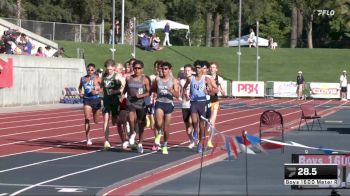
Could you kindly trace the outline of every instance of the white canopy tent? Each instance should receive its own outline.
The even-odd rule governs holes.
[[[183,29],[187,30],[186,39],[189,39],[189,44],[191,45],[189,34],[190,32],[189,25],[182,24],[174,21],[168,20],[164,20],[150,19],[136,26],[136,30],[137,32],[144,31],[148,31],[151,23],[153,20],[155,23],[155,28],[158,29],[162,29],[165,27],[166,23],[169,23],[170,29],[174,30],[178,30]]]
[[[259,37],[258,40],[259,43],[258,44],[259,46],[268,47],[269,45],[269,41],[266,39]],[[245,35],[241,37],[240,44],[242,46],[249,45],[248,41],[249,35]],[[238,41],[239,39],[237,38],[232,40],[231,39],[228,43],[229,48],[230,47],[234,47],[238,46]],[[256,35],[254,38],[254,42],[256,45],[255,41],[256,43]]]

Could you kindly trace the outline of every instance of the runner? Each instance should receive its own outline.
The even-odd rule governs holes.
[[[102,111],[104,119],[104,126],[103,126],[105,137],[104,149],[107,150],[110,148],[109,137],[109,123],[110,117],[112,120],[112,125],[115,125],[117,116],[119,112],[119,101],[121,82],[117,77],[117,75],[115,72],[115,63],[113,60],[109,59],[105,62],[105,72],[103,76],[101,81],[103,89],[104,94],[103,101],[103,107]]]
[[[130,118],[128,119],[130,126],[130,134],[129,141],[130,145],[135,145],[136,129],[136,125],[138,125],[139,137],[139,141],[137,149],[139,153],[143,153],[143,148],[142,144],[143,140],[143,134],[145,123],[145,115],[143,103],[144,103],[144,97],[149,96],[150,88],[150,83],[148,79],[143,75],[143,71],[144,65],[142,61],[136,60],[133,65],[134,74],[126,78],[126,84],[124,89],[123,94],[128,93],[127,100],[127,109],[129,113],[128,117]]]
[[[127,101],[125,96],[123,95],[120,96],[119,105],[120,105],[119,110],[120,108],[119,114],[116,121],[117,125],[117,129],[121,140],[122,142],[122,149],[125,150],[129,145],[127,130],[127,118],[128,114],[126,108],[127,110]],[[120,91],[123,92],[125,86],[126,80],[126,75],[123,70],[124,70],[124,68],[122,64],[118,64],[116,67],[117,73],[117,77],[121,82],[121,86]]]
[[[162,134],[160,130],[159,134],[156,128],[155,130],[155,120],[156,120],[154,116],[155,114],[155,108],[154,110],[155,105],[156,93],[152,92],[150,98],[151,96],[151,104],[152,108],[147,108],[148,111],[147,111],[149,115],[151,112],[150,119],[151,129],[154,130],[154,137],[155,135],[154,145],[152,146],[152,150],[156,151],[157,150],[161,150],[161,147],[160,142]],[[152,88],[157,77],[160,77],[158,76],[162,75],[161,64],[164,62],[160,60],[156,60],[154,63],[154,74],[150,75],[151,86]]]
[[[95,124],[98,124],[99,112],[100,112],[101,104],[101,99],[99,95],[100,87],[98,77],[95,73],[95,65],[91,63],[87,65],[87,75],[82,77],[81,78],[79,88],[80,97],[84,98],[83,99],[83,107],[85,119],[85,123],[86,143],[88,146],[93,144],[92,143],[90,136],[90,119],[92,115],[94,120]]]
[[[226,96],[226,94],[224,90],[221,85],[223,82],[223,78],[221,77],[217,74],[219,65],[217,62],[210,62],[210,71],[211,77],[214,79],[216,86],[217,84],[218,92],[220,92],[222,96]],[[216,93],[210,96],[211,106],[211,116],[210,121],[213,127],[215,127],[215,124],[217,116],[218,111],[220,108],[220,104],[219,100],[218,93]],[[213,147],[212,140],[212,136],[213,138],[212,132],[209,132],[208,147]]]
[[[189,95],[190,90],[189,85],[185,90],[184,88],[187,78],[191,78],[193,70],[192,69],[192,65],[190,64],[188,64],[184,66],[184,72],[185,78],[180,80],[181,92],[182,112],[183,120],[185,124],[186,132],[190,141],[190,143],[187,147],[191,149],[195,146],[195,142],[193,138],[192,133],[193,129],[192,124],[190,108],[190,99]]]
[[[158,77],[155,82],[153,86],[153,91],[157,96],[155,105],[156,121],[156,127],[159,133],[161,129],[164,133],[164,143],[162,149],[162,154],[168,154],[168,148],[167,144],[169,136],[169,128],[171,121],[171,114],[174,110],[173,97],[179,98],[179,91],[178,80],[172,76],[170,74],[172,66],[169,62],[164,62],[161,64],[162,68],[162,77]]]
[[[212,84],[210,79],[203,74],[203,67],[205,66],[203,61],[198,60],[193,63],[196,69],[196,75],[187,80],[184,86],[185,90],[190,84],[190,94],[191,104],[190,109],[191,111],[192,125],[194,128],[193,136],[196,140],[196,134],[198,134],[197,125],[199,122],[199,143],[197,147],[198,153],[202,153],[203,147],[203,134],[205,130],[205,121],[201,119],[201,116],[205,117],[207,110],[207,104],[206,95],[208,91],[212,93]]]

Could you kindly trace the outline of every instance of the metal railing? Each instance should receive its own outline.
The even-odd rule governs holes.
[[[89,24],[83,24],[63,23],[57,22],[39,21],[29,20],[10,18],[2,18],[8,21],[34,33],[51,40],[61,40],[79,42],[105,43],[104,42],[104,24],[93,25]]]

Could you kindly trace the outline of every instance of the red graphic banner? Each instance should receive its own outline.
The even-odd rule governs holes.
[[[0,58],[0,66],[3,68],[0,74],[0,88],[11,88],[13,85],[13,59],[9,57],[7,62]]]

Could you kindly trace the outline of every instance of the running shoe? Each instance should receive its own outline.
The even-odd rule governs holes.
[[[167,146],[164,146],[162,149],[162,154],[168,154],[168,150]]]
[[[136,143],[132,145],[130,145],[130,148],[133,150],[137,150],[138,149],[138,145]]]
[[[91,139],[88,139],[86,145],[87,143],[87,147],[88,146],[92,145],[92,143]]]
[[[197,151],[198,153],[202,153],[203,152],[202,145],[200,142],[197,147]]]
[[[152,147],[152,151],[158,151],[162,149],[160,145],[153,145]]]
[[[142,144],[138,144],[137,151],[142,154],[143,154],[143,150],[144,152]]]
[[[193,139],[194,142],[197,143],[198,143],[198,132],[196,131],[194,131],[192,135]]]
[[[122,145],[123,150],[126,150],[129,146],[129,141],[124,141]]]
[[[161,134],[157,134],[155,138],[154,144],[155,143],[156,145],[160,145],[161,136],[163,136]]]
[[[189,149],[191,149],[195,146],[195,142],[193,141],[192,140],[188,146]]]
[[[105,141],[104,145],[104,149],[107,150],[111,147],[110,143],[107,141]]]
[[[207,147],[209,148],[213,148],[213,145],[211,140],[208,140]]]
[[[129,141],[130,145],[134,145],[135,143],[135,141],[136,133],[135,133],[131,134],[131,135],[129,139]]]

